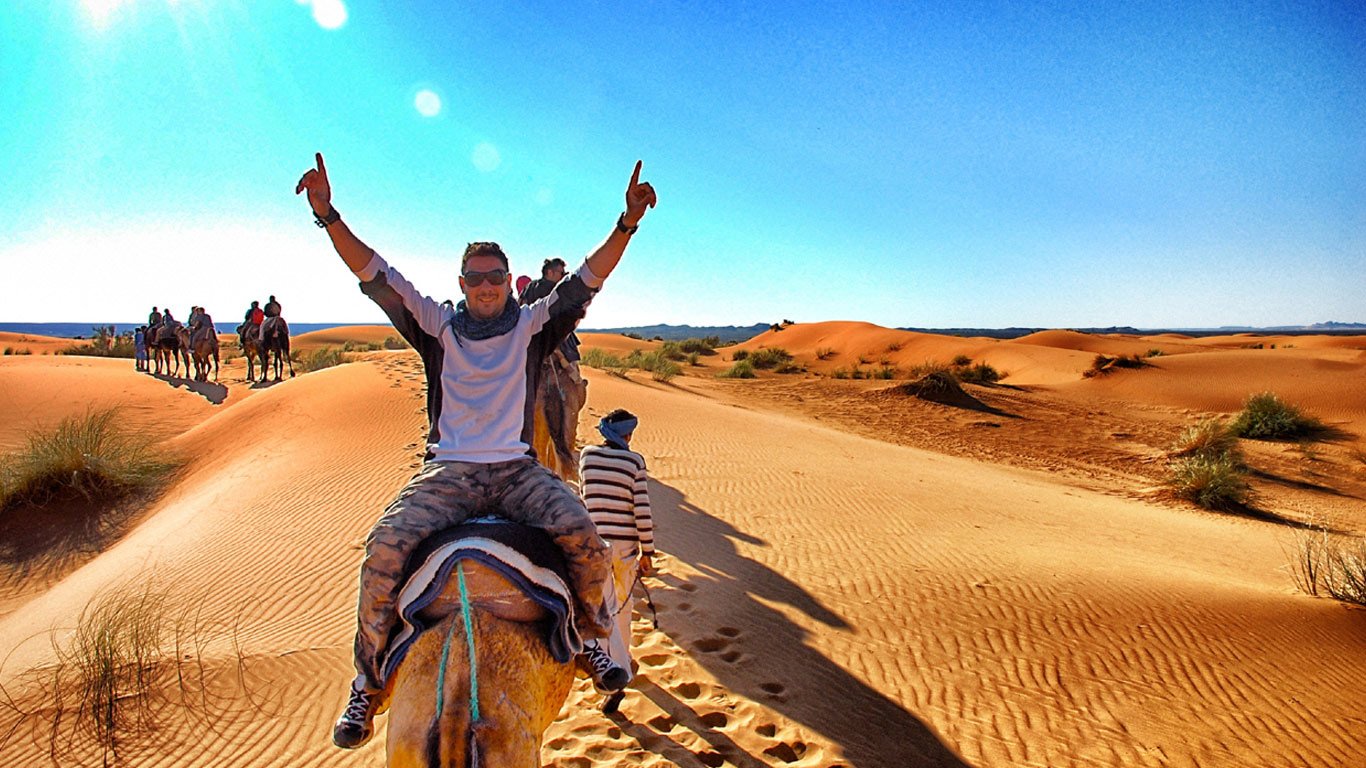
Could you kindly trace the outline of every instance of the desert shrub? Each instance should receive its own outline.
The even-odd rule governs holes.
[[[114,326],[92,326],[92,338],[87,343],[61,350],[58,354],[67,355],[112,357],[131,359],[135,357],[136,350],[133,331],[127,331],[122,334],[117,334]]]
[[[972,364],[972,358],[963,354],[959,354],[952,359],[951,365],[955,367],[965,367]]]
[[[643,340],[643,338],[640,334],[633,332],[628,331],[621,334],[625,337],[637,340]]]
[[[312,372],[339,365],[348,362],[343,355],[342,349],[330,346],[325,346],[313,350],[305,355],[296,353],[291,355],[295,363],[303,373]]]
[[[746,360],[750,355],[749,351],[741,349],[743,350],[737,350],[732,353],[731,360],[735,362]]]
[[[358,342],[349,339],[344,342],[342,347],[342,351],[347,352],[352,352],[356,350],[358,346]]]
[[[1093,360],[1091,367],[1083,372],[1083,376],[1089,378],[1110,373],[1121,368],[1129,368],[1133,369],[1145,367],[1149,365],[1143,358],[1136,354],[1116,356],[1109,356],[1102,354],[1097,354]]]
[[[688,352],[686,359],[690,366],[699,366],[700,353],[696,352]]]
[[[847,368],[841,367],[834,370],[831,375],[836,379],[851,379],[851,371]]]
[[[887,347],[887,352],[896,352],[901,350],[903,346],[903,342],[891,342]]]
[[[1227,454],[1238,456],[1237,435],[1233,433],[1223,419],[1217,417],[1205,418],[1197,424],[1187,427],[1179,436],[1168,452],[1172,458],[1198,455],[1215,456]]]
[[[1145,353],[1144,357],[1154,357],[1163,356],[1164,354],[1162,350],[1157,348],[1152,348]]]
[[[676,361],[681,361],[685,359],[687,354],[681,347],[680,343],[675,341],[665,341],[658,351],[660,355],[669,360]]]
[[[1238,436],[1256,439],[1277,439],[1294,438],[1312,435],[1325,429],[1322,422],[1301,412],[1272,393],[1266,392],[1249,397],[1243,409],[1235,418],[1229,428]]]
[[[622,358],[597,347],[584,350],[581,357],[581,364],[605,371],[613,375],[624,378],[630,367]]]
[[[1253,493],[1245,478],[1245,468],[1237,457],[1229,453],[1213,454],[1194,454],[1178,458],[1169,465],[1169,472],[1166,482],[1176,496],[1209,509],[1234,510],[1247,506]]]
[[[407,349],[410,345],[400,336],[392,335],[385,338],[383,342],[383,348],[389,350],[396,350]]]
[[[857,355],[857,365],[869,365],[872,361],[870,357],[864,354]]]
[[[898,370],[893,366],[885,365],[872,373],[872,378],[887,380],[895,378]]]
[[[12,355],[22,356],[23,355],[32,355],[31,350],[27,348],[22,348],[6,347],[2,353],[7,356]]]
[[[710,336],[703,338],[690,338],[675,343],[683,353],[691,354],[708,355],[716,354],[715,349],[720,343],[719,337],[715,336]]]
[[[955,369],[953,372],[960,381],[981,384],[990,384],[998,382],[1004,375],[988,364],[984,363],[978,363],[973,365]]]
[[[823,361],[829,359],[837,354],[836,350],[830,347],[821,347],[816,349],[815,353],[818,359]]]
[[[1290,563],[1290,570],[1297,587],[1308,594],[1316,596],[1323,592],[1336,599],[1360,605],[1366,605],[1366,541],[1331,534],[1322,528],[1312,527],[1294,532],[1294,545],[1287,553]]]
[[[153,486],[176,466],[176,462],[166,453],[155,448],[151,440],[125,427],[118,421],[118,409],[88,410],[83,416],[66,418],[50,431],[29,433],[26,448],[0,460],[0,511],[10,512],[19,506],[44,504],[54,497],[78,495],[95,502],[112,501]]]
[[[733,363],[731,367],[717,375],[722,378],[740,378],[747,379],[756,377],[753,364],[748,359],[742,359]]]
[[[651,373],[653,378],[658,381],[668,381],[682,372],[681,366],[672,360],[661,350],[646,352],[639,350],[633,350],[624,362],[628,367],[641,369]]]
[[[936,361],[926,361],[912,367],[911,372],[912,378],[923,378],[930,375],[941,374],[954,378],[956,382],[956,375],[950,367]]]
[[[792,362],[793,356],[781,347],[766,347],[754,351],[748,358],[755,368],[762,369],[778,368]]]

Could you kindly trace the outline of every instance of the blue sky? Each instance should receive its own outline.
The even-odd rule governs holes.
[[[519,273],[532,274],[548,255],[577,260],[611,229],[636,158],[661,198],[588,316],[586,327],[859,319],[887,326],[1089,326],[1192,327],[1366,320],[1366,6],[1354,2],[1104,3],[476,3],[338,0],[112,0],[60,3],[21,0],[0,5],[0,265],[14,278],[0,281],[0,321],[134,320],[155,306],[204,304],[216,317],[233,321],[250,300],[276,293],[295,321],[382,321],[292,191],[317,150],[327,157],[337,208],[361,237],[434,297],[455,296],[459,252],[468,240],[501,241]]]

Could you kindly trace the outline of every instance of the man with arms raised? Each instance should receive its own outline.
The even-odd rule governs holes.
[[[390,505],[369,534],[362,566],[355,654],[357,674],[346,709],[333,730],[335,744],[350,749],[366,743],[372,734],[372,718],[381,708],[385,683],[377,666],[395,620],[395,598],[407,556],[424,537],[477,515],[492,514],[545,530],[565,553],[578,604],[578,629],[587,640],[610,635],[611,568],[606,547],[576,493],[536,461],[532,443],[534,396],[542,363],[583,316],[586,305],[618,263],[647,208],[656,205],[656,195],[649,184],[638,181],[642,163],[637,163],[626,191],[626,208],[605,240],[586,259],[583,265],[542,300],[522,307],[512,298],[508,259],[496,242],[469,243],[462,257],[459,285],[465,298],[455,308],[424,295],[350,231],[331,204],[331,191],[323,159],[318,153],[315,167],[303,174],[295,193],[305,192],[319,226],[326,229],[338,254],[423,360],[427,375],[429,434],[425,464]]]

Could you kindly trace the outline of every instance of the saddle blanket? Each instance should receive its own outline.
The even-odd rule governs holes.
[[[396,604],[399,622],[379,669],[385,680],[389,680],[415,639],[429,626],[422,612],[447,588],[448,580],[454,579],[456,565],[463,560],[475,561],[499,573],[530,599],[549,613],[546,642],[551,655],[557,662],[566,663],[583,651],[583,643],[574,621],[574,599],[563,575],[563,561],[557,546],[545,539],[554,552],[545,552],[545,545],[528,547],[529,556],[513,546],[520,543],[519,527],[498,520],[463,525],[447,533],[415,554],[409,568],[410,574],[400,591]]]

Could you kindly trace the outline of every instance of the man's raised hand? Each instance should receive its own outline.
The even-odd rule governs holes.
[[[316,216],[323,217],[331,210],[330,197],[330,187],[324,162],[321,153],[316,153],[316,168],[309,170],[303,174],[296,187],[296,195],[306,190],[309,203]]]
[[[648,207],[654,207],[657,202],[657,196],[651,185],[647,182],[640,182],[639,178],[643,162],[638,160],[635,166],[626,191],[626,212],[624,218],[624,224],[629,227],[637,225]]]

